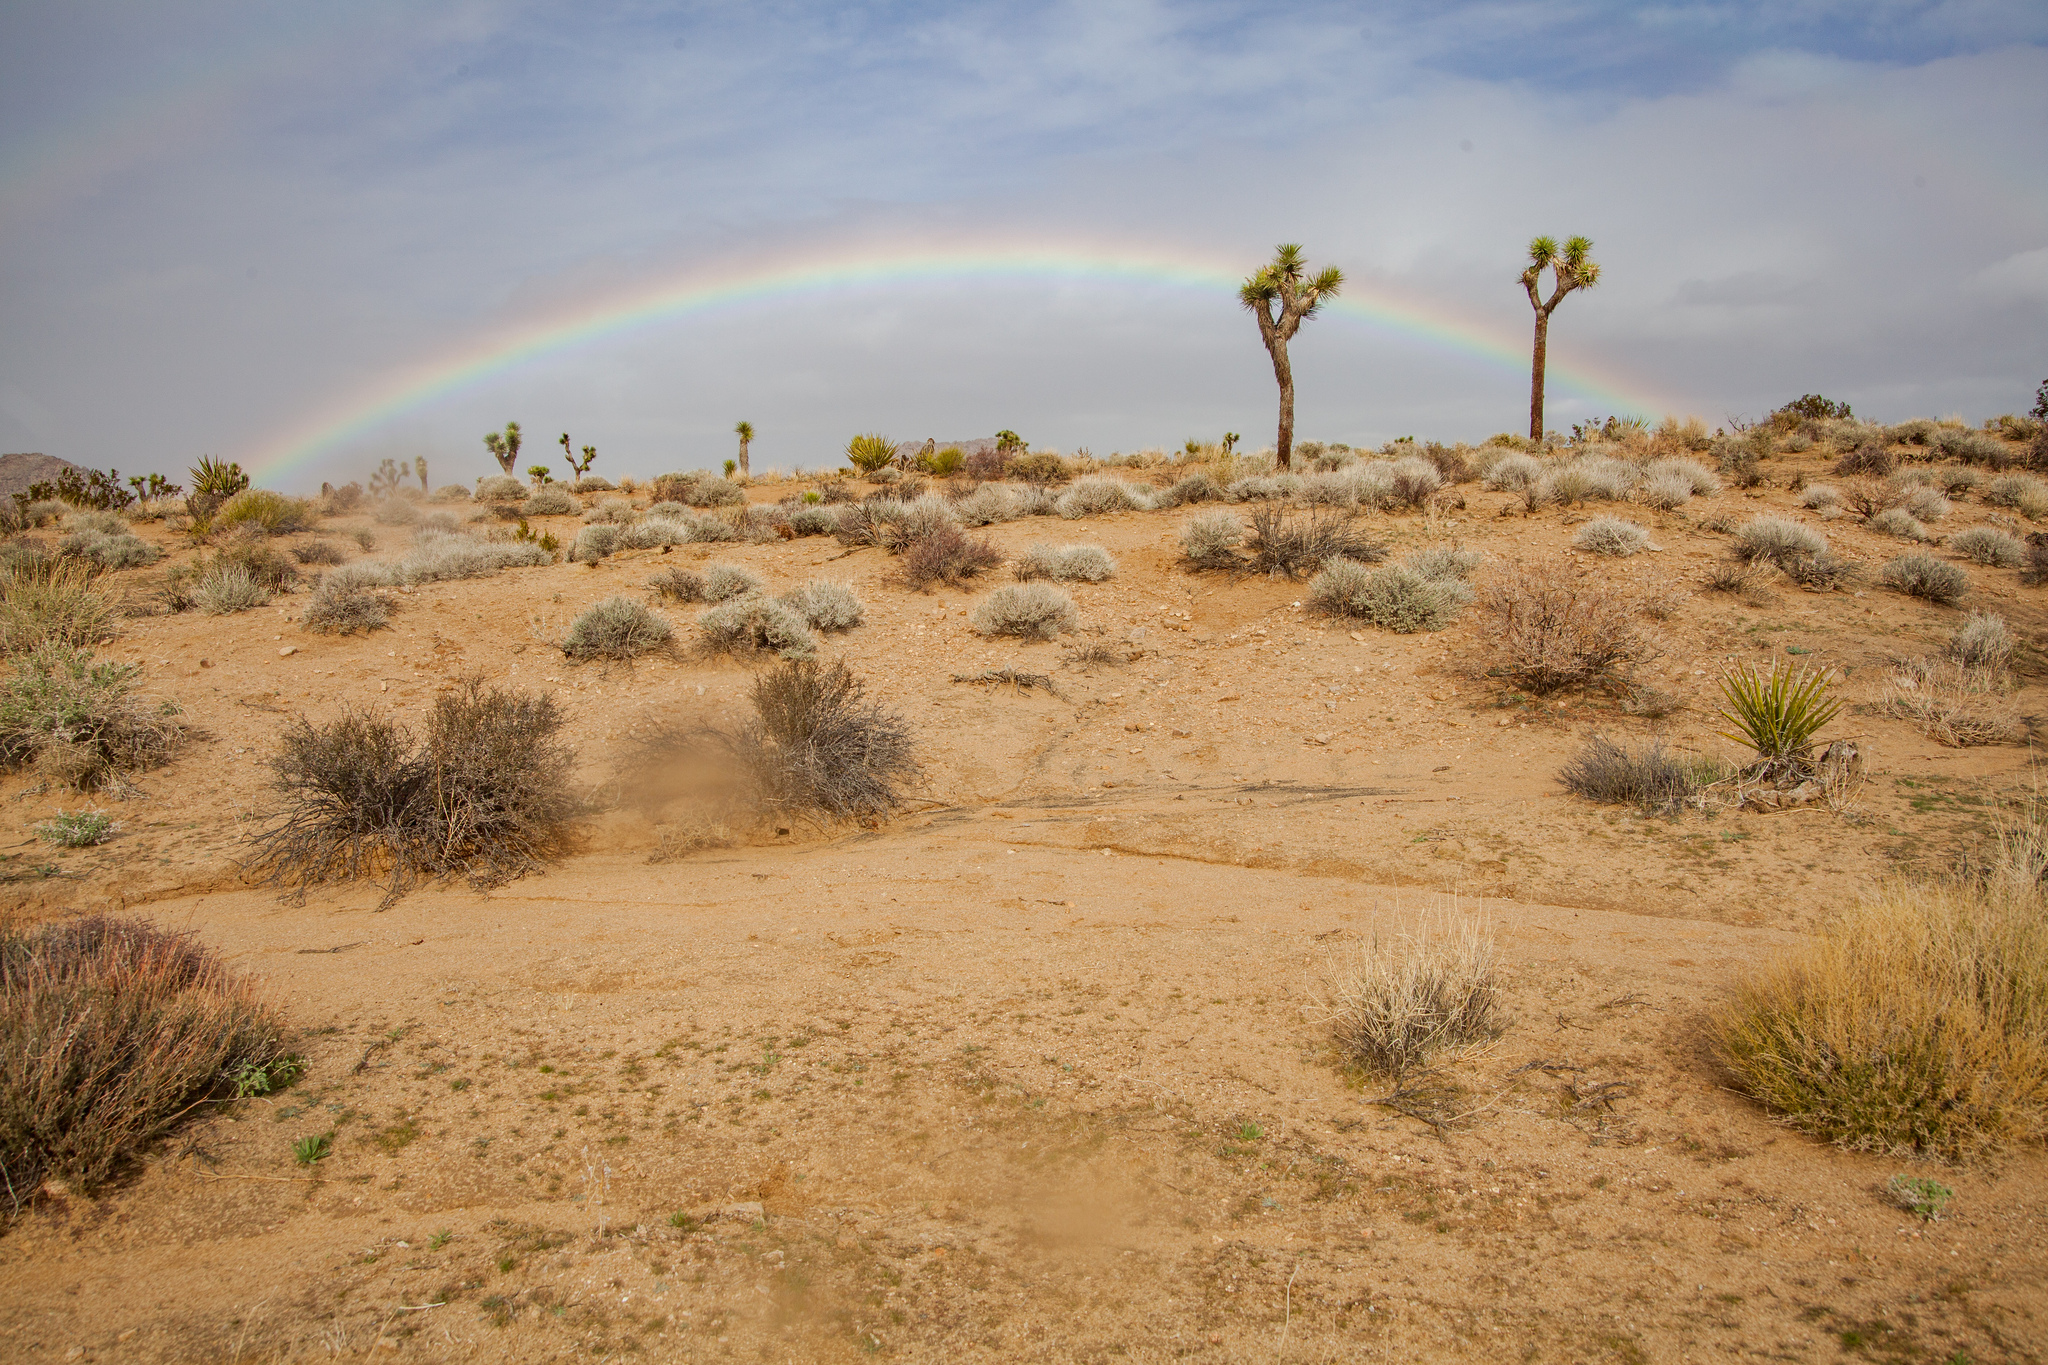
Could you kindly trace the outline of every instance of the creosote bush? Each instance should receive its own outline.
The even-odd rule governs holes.
[[[1895,591],[1941,605],[1954,605],[1969,590],[1968,574],[1956,565],[1937,559],[1923,552],[1910,552],[1887,561],[1880,569],[1878,577],[1882,585]]]
[[[1635,620],[1635,604],[1598,576],[1580,577],[1568,564],[1546,563],[1502,568],[1485,585],[1480,602],[1486,618],[1484,633],[1494,646],[1495,662],[1491,672],[1530,692],[1543,696],[1572,687],[1620,685],[1637,665],[1655,656],[1657,651]]]
[[[975,607],[970,617],[970,627],[982,635],[1010,635],[1028,639],[1049,639],[1078,628],[1079,614],[1072,598],[1064,591],[1041,582],[1001,586]]]
[[[1329,972],[1310,1006],[1329,1032],[1338,1054],[1348,1063],[1398,1084],[1443,1053],[1489,1041],[1505,1031],[1506,1019],[1492,934],[1473,921],[1446,916],[1413,935],[1374,936],[1355,963]]]
[[[1574,795],[1603,804],[1631,805],[1652,813],[1674,812],[1722,775],[1712,760],[1671,754],[1660,737],[1638,751],[1596,733],[1587,740],[1559,774],[1559,779]]]
[[[559,647],[567,657],[581,661],[598,659],[627,660],[667,646],[673,638],[672,626],[637,600],[615,595],[588,608],[575,618]]]
[[[298,1073],[282,1022],[253,985],[188,935],[170,933],[138,920],[92,915],[30,929],[0,928],[0,1191],[12,1193],[1,1212],[15,1214],[49,1177],[59,1177],[91,1195],[130,1166],[205,1100],[232,1098],[238,1077],[260,1075],[280,1086]]]
[[[481,889],[537,869],[564,849],[578,803],[570,788],[574,754],[559,738],[565,720],[552,697],[493,688],[474,678],[437,698],[422,737],[392,719],[352,710],[318,727],[302,717],[287,729],[270,767],[282,809],[279,821],[253,839],[252,869],[268,882],[297,891],[328,881],[370,879],[384,883],[387,904],[422,882],[462,876]]]

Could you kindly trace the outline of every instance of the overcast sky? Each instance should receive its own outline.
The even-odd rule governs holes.
[[[1751,415],[1816,390],[1878,418],[2025,411],[2048,370],[2048,5],[2012,3],[1508,3],[638,4],[109,4],[10,0],[0,28],[0,447],[175,476],[205,452],[244,460],[286,488],[364,477],[380,456],[426,454],[439,484],[492,470],[480,433],[517,418],[541,460],[565,429],[613,475],[709,465],[729,454],[734,420],[756,425],[755,466],[825,465],[857,430],[941,439],[1015,429],[1041,445],[1103,453],[1236,431],[1270,444],[1275,388],[1255,327],[1227,289],[1169,288],[1137,278],[900,277],[882,286],[787,292],[552,346],[546,328],[649,297],[683,277],[736,279],[789,261],[1023,243],[1137,259],[1217,261],[1248,274],[1283,240],[1347,271],[1351,299],[1396,299],[1449,328],[1430,335],[1335,313],[1309,322],[1295,344],[1301,434],[1365,445],[1401,435],[1473,440],[1526,426],[1527,363],[1465,342],[1527,346],[1530,310],[1515,280],[1529,236],[1588,234],[1607,275],[1556,315],[1553,360],[1552,426],[1616,410]],[[443,383],[448,365],[536,334],[527,358]],[[419,383],[430,387],[377,422],[360,419]]]

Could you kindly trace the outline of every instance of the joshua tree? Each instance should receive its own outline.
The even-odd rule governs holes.
[[[1601,274],[1599,265],[1590,259],[1591,240],[1583,236],[1571,237],[1560,251],[1555,239],[1540,235],[1529,244],[1530,264],[1520,277],[1535,313],[1530,409],[1530,440],[1541,443],[1544,436],[1544,394],[1547,357],[1547,333],[1550,317],[1567,293],[1596,286]],[[1554,290],[1546,303],[1540,296],[1540,276],[1547,267],[1553,271]]]
[[[1226,432],[1220,442],[1223,452],[1227,455],[1233,453],[1235,446],[1241,438],[1240,433]]]
[[[1275,468],[1283,472],[1291,467],[1294,414],[1294,383],[1287,348],[1302,322],[1315,314],[1324,298],[1338,294],[1343,278],[1339,268],[1328,267],[1311,279],[1307,277],[1300,244],[1281,244],[1273,260],[1244,282],[1239,300],[1256,317],[1263,342],[1270,353],[1280,392],[1280,403]]]
[[[750,477],[749,447],[754,435],[754,429],[751,422],[743,420],[738,422],[733,430],[739,438],[738,469],[743,479]]]
[[[515,468],[522,438],[518,423],[509,421],[503,433],[493,432],[486,434],[483,439],[487,449],[499,464],[504,475],[511,476]]]
[[[424,455],[415,456],[414,469],[423,492],[427,491],[429,487],[428,480],[428,464]]]
[[[536,490],[550,480],[551,470],[549,466],[536,464],[528,468],[527,472],[531,479]]]

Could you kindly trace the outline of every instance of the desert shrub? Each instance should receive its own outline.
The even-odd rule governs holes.
[[[415,585],[429,582],[457,580],[489,576],[504,568],[534,566],[553,562],[553,553],[534,541],[479,541],[465,535],[435,535],[423,536],[405,556],[385,569],[389,583]]]
[[[1019,500],[1015,491],[998,484],[985,484],[953,503],[954,511],[964,525],[977,527],[1013,520],[1019,515]]]
[[[209,615],[232,614],[266,605],[273,594],[254,578],[246,567],[239,564],[217,561],[208,565],[198,576],[192,590],[192,601],[201,611]]]
[[[1996,616],[1983,618],[1995,624],[1997,635],[1985,630],[1967,641],[1960,631],[1945,655],[1902,661],[1895,665],[1884,694],[1883,707],[1887,714],[1908,721],[1942,745],[1958,748],[2014,742],[2024,734],[2024,724],[2011,698],[2012,682],[2006,668],[2012,642]],[[1979,663],[1962,652],[1983,650],[1986,660]]]
[[[1045,486],[1062,482],[1071,476],[1065,462],[1057,455],[1047,450],[1017,456],[1011,459],[1008,468],[1008,476],[1033,485]]]
[[[669,624],[637,600],[615,595],[590,607],[576,617],[559,647],[568,658],[584,661],[596,659],[627,660],[668,645],[674,634]]]
[[[1993,527],[1973,527],[1952,535],[1946,543],[1948,549],[1976,563],[2003,568],[2018,567],[2025,557],[2025,546],[2016,538]]]
[[[1985,482],[1984,476],[1977,469],[1966,467],[1940,467],[1931,471],[1935,487],[1950,498],[1958,498],[1966,496]]]
[[[746,500],[744,489],[737,483],[722,477],[705,478],[691,486],[686,499],[692,507],[711,508],[745,505]]]
[[[837,529],[838,519],[830,509],[820,506],[802,506],[792,510],[789,524],[793,533],[798,536],[829,535]]]
[[[1045,543],[1033,543],[1017,560],[1014,566],[1015,576],[1021,581],[1039,579],[1069,581],[1104,582],[1115,573],[1115,561],[1108,551],[1098,545],[1085,543],[1056,546]]]
[[[58,547],[60,554],[83,560],[102,570],[108,571],[150,565],[160,557],[156,549],[134,535],[124,532],[114,535],[95,530],[84,530],[64,536]]]
[[[1680,475],[1664,474],[1646,479],[1637,491],[1637,497],[1645,505],[1660,511],[1671,511],[1683,506],[1694,496],[1690,482]]]
[[[103,535],[121,535],[129,533],[128,525],[118,513],[108,511],[91,509],[78,509],[65,512],[61,520],[61,528],[68,533],[96,532]]]
[[[297,1059],[288,1054],[285,1028],[255,986],[186,934],[166,932],[140,920],[93,915],[31,929],[0,928],[0,1182],[10,1192],[13,1212],[51,1177],[61,1178],[89,1195],[97,1192],[207,1100],[231,1098],[255,1076],[269,1089],[297,1075]]]
[[[530,494],[529,485],[511,476],[500,475],[486,477],[479,481],[475,496],[476,500],[484,502],[523,502]]]
[[[849,585],[823,580],[812,580],[779,596],[780,600],[805,619],[813,629],[828,632],[846,630],[859,625],[864,618],[864,605]]]
[[[760,578],[742,566],[720,562],[705,565],[702,576],[702,599],[708,602],[720,602],[743,595],[762,592],[765,586]]]
[[[1197,568],[1220,568],[1236,566],[1240,561],[1236,550],[1245,537],[1245,527],[1235,514],[1220,510],[1194,516],[1183,523],[1178,534],[1184,557],[1189,564]]]
[[[1718,768],[1711,760],[1671,754],[1660,737],[1638,751],[1597,734],[1590,736],[1561,772],[1558,779],[1575,795],[1602,804],[1633,805],[1647,812],[1667,813],[1677,810],[1720,776]]]
[[[1746,562],[1769,562],[1780,566],[1797,559],[1821,554],[1827,550],[1827,540],[1816,531],[1789,519],[1771,516],[1759,516],[1745,523],[1736,531],[1732,550],[1736,557]]]
[[[1028,639],[1049,639],[1078,628],[1079,616],[1075,604],[1067,593],[1048,584],[1036,582],[1003,586],[996,589],[975,608],[970,617],[970,626],[979,634],[1016,636]]]
[[[429,496],[429,500],[435,502],[463,502],[470,501],[472,497],[471,491],[465,486],[460,484],[448,484],[435,489]]]
[[[282,535],[310,528],[318,518],[316,510],[309,501],[294,498],[266,489],[246,488],[232,496],[215,511],[211,520],[213,526],[230,528],[249,527],[270,535]]]
[[[108,814],[98,810],[79,810],[67,812],[60,808],[54,817],[33,827],[34,834],[47,843],[62,847],[92,847],[106,842],[121,827]]]
[[[585,522],[592,524],[608,524],[622,527],[629,525],[638,518],[638,513],[629,500],[613,498],[603,500],[582,513]]]
[[[578,804],[570,785],[575,754],[558,738],[566,722],[551,696],[491,688],[475,677],[437,698],[422,738],[395,721],[354,710],[318,727],[302,717],[288,728],[270,765],[281,810],[277,821],[253,839],[252,872],[271,883],[299,891],[330,880],[376,879],[384,884],[387,904],[422,882],[461,876],[482,889],[534,870],[563,849]]]
[[[662,548],[691,542],[693,527],[690,522],[661,517],[650,517],[623,529],[622,541],[626,546],[636,549]]]
[[[1354,965],[1331,972],[1315,993],[1312,1006],[1345,1062],[1399,1083],[1443,1053],[1497,1038],[1507,1025],[1492,936],[1474,921],[1446,919],[1415,936],[1383,937],[1376,933]]]
[[[1634,555],[1649,546],[1649,534],[1646,528],[1619,518],[1601,517],[1586,523],[1574,536],[1573,544],[1578,549],[1608,557],[1626,557]]]
[[[1169,508],[1198,503],[1223,501],[1226,495],[1224,487],[1207,471],[1199,471],[1185,476],[1155,495],[1155,507]]]
[[[786,603],[760,594],[750,594],[725,600],[699,615],[698,622],[708,647],[723,652],[774,650],[786,658],[807,658],[816,653],[816,641],[804,616]]]
[[[1882,480],[1858,478],[1846,480],[1841,487],[1842,502],[1850,512],[1867,521],[1885,511],[1903,506],[1910,497],[1910,485],[1896,478]]]
[[[1793,582],[1808,590],[1827,591],[1861,581],[1862,572],[1858,564],[1826,551],[1814,555],[1793,557],[1781,561],[1778,566]],[[1768,561],[1756,561],[1760,565]]]
[[[1617,684],[1637,665],[1657,653],[1635,620],[1634,603],[1597,577],[1578,577],[1567,564],[1544,564],[1501,568],[1486,584],[1481,600],[1486,619],[1485,630],[1496,658],[1491,672],[1538,696],[1574,687]]]
[[[1947,653],[1966,666],[2002,670],[2010,665],[2014,649],[2014,640],[2005,620],[1994,613],[1973,611],[1953,635],[1947,647]]]
[[[614,524],[601,522],[583,527],[578,533],[572,545],[568,558],[571,563],[595,563],[618,551],[626,543],[622,528]]]
[[[210,565],[241,567],[261,588],[273,593],[290,591],[297,585],[300,575],[293,560],[260,535],[244,534],[225,539],[220,545]],[[196,564],[203,577],[209,564]]]
[[[1250,531],[1244,542],[1253,569],[1272,575],[1292,577],[1319,570],[1326,559],[1339,558],[1374,564],[1385,557],[1385,548],[1362,533],[1349,510],[1323,507],[1300,510],[1267,503],[1252,510]]]
[[[985,536],[970,536],[949,521],[937,525],[902,544],[899,571],[905,584],[922,590],[937,582],[956,586],[997,566],[1002,560],[1001,550]]]
[[[291,550],[292,557],[301,565],[337,565],[343,563],[345,556],[339,548],[327,541],[310,541],[293,546]]]
[[[1480,552],[1440,546],[1416,550],[1402,561],[1410,570],[1427,579],[1468,579],[1485,559]]]
[[[850,502],[837,507],[833,535],[843,546],[856,547],[888,544],[891,530],[902,515],[902,503],[877,496],[871,496],[856,502]]]
[[[836,818],[870,821],[884,817],[907,802],[909,788],[920,777],[910,729],[905,719],[866,696],[864,684],[840,662],[827,666],[796,659],[757,677],[751,695],[757,717],[731,740],[732,751],[752,780],[760,803],[769,809],[794,812],[821,811]]]
[[[1541,461],[1530,455],[1517,453],[1505,456],[1494,464],[1482,481],[1484,487],[1499,491],[1519,493],[1529,489],[1541,479],[1545,471]]]
[[[688,540],[692,543],[728,543],[742,539],[740,529],[732,522],[715,515],[706,515],[695,518],[688,526]]]
[[[1942,427],[1930,444],[1941,457],[1968,464],[2002,468],[2013,462],[2013,457],[2004,443],[1982,431]]]
[[[1369,567],[1346,559],[1332,558],[1309,584],[1309,597],[1314,606],[1325,613],[1362,620],[1397,634],[1439,630],[1450,624],[1471,599],[1473,591],[1458,577],[1430,578],[1404,565]]]
[[[545,483],[520,505],[520,514],[528,517],[573,515],[582,510],[581,505],[562,485],[555,483]],[[632,520],[630,504],[627,506],[626,522]]]
[[[1970,585],[1967,573],[1957,566],[1937,559],[1923,552],[1910,552],[1887,561],[1879,570],[1879,583],[1892,590],[1941,605],[1954,605],[1967,591]]]
[[[878,501],[875,510],[879,523],[879,543],[898,553],[914,542],[945,529],[958,529],[960,520],[953,503],[942,496],[922,495],[895,501],[884,498]]]
[[[1998,475],[1986,481],[1982,486],[1981,499],[1988,504],[2013,508],[2032,521],[2048,515],[2048,484],[2032,474],[2008,473]]]
[[[1443,476],[1435,464],[1423,458],[1410,456],[1394,463],[1390,493],[1396,505],[1412,508],[1420,507],[1443,486]]]
[[[368,632],[388,627],[390,619],[390,607],[384,598],[346,582],[323,581],[311,596],[301,618],[303,628],[313,632],[343,635]]]
[[[583,495],[615,491],[618,486],[602,476],[589,475],[578,479],[570,487],[570,491],[576,494]]]
[[[1844,454],[1833,467],[1833,473],[1840,477],[1884,478],[1896,469],[1896,459],[1881,445],[1865,444]]]
[[[1717,1051],[1739,1086],[1793,1126],[1819,1139],[1853,1149],[1959,1159],[1982,1151],[2038,1141],[2048,1133],[2048,915],[2043,911],[2038,861],[2016,869],[2007,855],[1984,877],[1890,884],[1742,983],[1714,1020]]]
[[[1928,539],[1927,529],[1903,507],[1892,507],[1884,510],[1869,518],[1866,524],[1868,529],[1881,534],[1904,540],[1923,542]]]
[[[1948,515],[1952,508],[1948,499],[1930,487],[1918,486],[1909,490],[1903,506],[1908,513],[1923,523],[1940,521]]]
[[[1810,484],[1801,492],[1800,505],[1811,510],[1824,511],[1839,507],[1843,501],[1841,489],[1831,485],[1823,484]]]
[[[653,576],[647,585],[665,600],[686,603],[705,600],[703,576],[695,571],[678,567],[665,570]]]
[[[13,656],[49,643],[82,649],[113,637],[118,607],[89,566],[77,562],[18,555],[0,566],[0,653]]]
[[[421,514],[418,508],[408,499],[393,497],[381,500],[374,505],[371,512],[372,518],[380,524],[395,526],[411,525],[419,521]]]
[[[1225,491],[1227,500],[1234,502],[1282,501],[1297,496],[1307,485],[1307,480],[1292,474],[1252,475],[1236,479],[1228,485]]]
[[[1152,505],[1151,496],[1147,490],[1114,478],[1100,477],[1087,477],[1075,481],[1057,501],[1057,514],[1063,518],[1072,519],[1129,511],[1148,510]]]
[[[166,761],[184,734],[174,704],[149,705],[133,694],[140,667],[113,661],[95,661],[89,651],[49,641],[14,658],[11,675],[0,686],[0,767],[12,772],[32,765],[44,778],[83,791],[118,786],[124,773],[152,768]]]

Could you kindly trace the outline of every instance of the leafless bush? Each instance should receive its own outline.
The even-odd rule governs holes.
[[[898,569],[905,583],[921,590],[938,583],[956,586],[999,565],[1002,560],[1002,553],[987,536],[970,536],[954,524],[936,524],[903,546]]]
[[[1442,1053],[1491,1040],[1505,1031],[1506,1021],[1492,935],[1476,922],[1446,918],[1414,935],[1374,936],[1355,964],[1331,971],[1312,1001],[1311,1010],[1329,1030],[1337,1051],[1348,1062],[1398,1083]]]
[[[302,628],[313,632],[344,635],[368,632],[388,627],[390,619],[390,605],[384,598],[343,580],[323,584],[313,593],[301,618]]]
[[[1387,550],[1357,528],[1354,514],[1347,509],[1326,507],[1294,509],[1275,503],[1261,503],[1251,513],[1251,530],[1245,541],[1252,569],[1276,576],[1296,577],[1305,572],[1317,572],[1328,559],[1339,558],[1374,564],[1384,558]]]
[[[1635,604],[1599,578],[1577,576],[1568,565],[1546,564],[1507,567],[1495,573],[1485,587],[1482,603],[1497,662],[1491,672],[1541,696],[1568,688],[1621,683],[1635,666],[1655,656],[1656,651],[1635,620]]]
[[[330,880],[375,879],[385,883],[387,905],[420,882],[463,875],[476,887],[489,887],[536,869],[564,849],[578,804],[569,787],[574,754],[558,737],[566,722],[552,697],[491,688],[474,678],[436,700],[423,740],[395,721],[353,710],[320,727],[301,718],[285,731],[280,753],[270,761],[274,789],[284,805],[278,822],[252,839],[251,871],[266,881],[299,891]]]
[[[1657,814],[1676,810],[1722,774],[1711,761],[1673,755],[1660,738],[1637,751],[1597,734],[1590,737],[1561,771],[1559,779],[1573,794],[1598,803],[1632,805]]]
[[[786,663],[757,677],[751,693],[757,717],[730,740],[734,755],[752,779],[761,805],[772,810],[797,812],[817,810],[842,819],[876,820],[906,804],[907,790],[920,776],[909,725],[902,717],[866,696],[864,684],[840,662],[826,666],[802,659]]]
[[[50,1175],[59,1176],[91,1194],[209,1098],[231,1098],[239,1087],[283,1085],[297,1070],[286,1050],[284,1026],[252,984],[187,935],[165,932],[141,921],[94,915],[28,930],[0,929],[0,1185],[16,1213]]]

